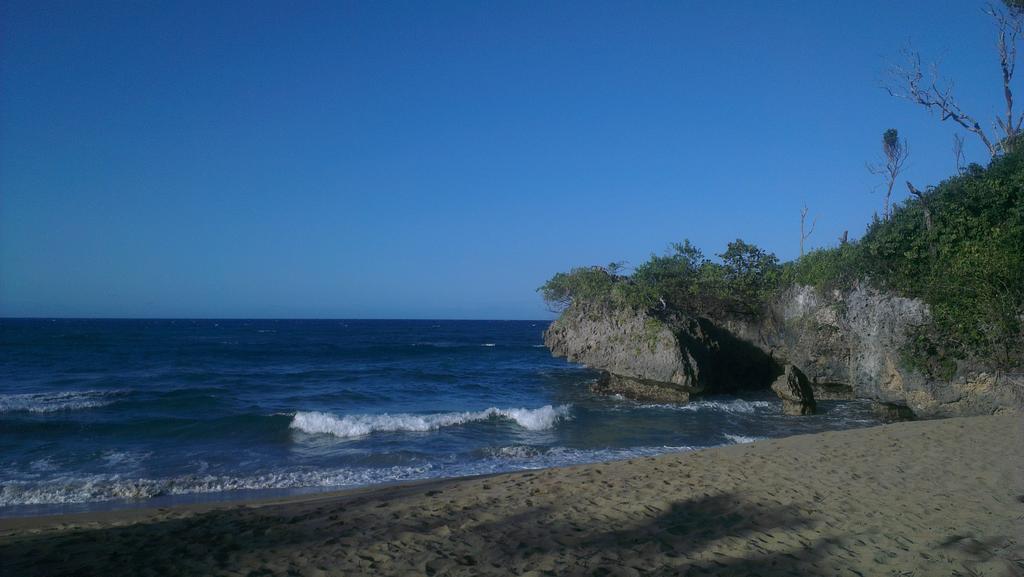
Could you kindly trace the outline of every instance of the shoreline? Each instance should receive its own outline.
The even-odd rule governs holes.
[[[620,574],[670,570],[684,574],[755,572],[765,575],[806,574],[897,575],[900,570],[942,575],[967,569],[983,575],[1011,575],[1024,569],[1024,545],[1020,538],[1024,513],[1024,422],[1017,416],[988,416],[889,424],[875,427],[812,434],[621,461],[469,477],[427,480],[267,499],[0,519],[0,555],[11,574],[30,575],[82,571],[95,574],[196,573],[285,575],[396,574]]]

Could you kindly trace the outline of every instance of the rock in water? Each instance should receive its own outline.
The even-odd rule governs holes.
[[[895,404],[876,402],[872,404],[873,413],[881,419],[887,421],[901,421],[914,420],[915,416],[912,410],[905,406]]]
[[[783,411],[789,415],[810,415],[816,412],[816,404],[811,386],[805,374],[798,368],[791,364],[787,364],[783,373],[772,383],[771,388],[783,401]]]
[[[611,373],[605,372],[602,377],[592,384],[590,388],[593,393],[605,395],[618,395],[633,400],[653,403],[682,404],[690,401],[691,392],[686,389],[669,383],[657,382],[650,382],[639,379],[624,377]]]

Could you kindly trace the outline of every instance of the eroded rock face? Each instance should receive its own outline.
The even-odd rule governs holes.
[[[681,346],[679,339],[665,324],[645,314],[623,309],[570,306],[545,332],[544,342],[555,356],[565,357],[570,361],[608,372],[622,379],[631,379],[643,383],[663,383],[682,393],[703,392],[707,382],[689,348]]]
[[[787,364],[783,373],[772,383],[771,388],[782,400],[784,413],[790,415],[810,415],[816,412],[816,403],[810,383],[805,374],[798,368],[791,364]]]
[[[736,331],[779,358],[800,367],[808,376],[817,399],[843,398],[844,390],[852,391],[852,397],[872,399],[894,418],[960,416],[1024,412],[1024,374],[999,372],[962,363],[951,378],[945,379],[927,376],[909,367],[903,357],[906,343],[914,328],[927,324],[930,318],[927,306],[921,301],[884,293],[863,283],[849,291],[822,294],[810,287],[794,287],[781,296],[768,319],[755,325],[735,327]]]
[[[705,319],[683,318],[664,320],[639,311],[575,306],[567,309],[545,332],[545,343],[553,354],[607,373],[592,389],[602,394],[620,394],[628,398],[652,402],[685,402],[695,395],[721,393],[735,393],[743,389],[765,389],[782,370],[770,356],[749,342],[739,339]]]
[[[545,332],[545,342],[555,355],[609,373],[608,379],[594,385],[595,391],[657,402],[683,402],[698,394],[735,393],[743,389],[767,389],[787,364],[804,374],[814,400],[869,398],[901,416],[942,417],[1024,412],[1024,372],[1002,372],[977,364],[960,363],[952,377],[944,379],[927,376],[909,367],[903,357],[906,341],[916,327],[929,323],[929,312],[924,302],[892,295],[863,284],[849,291],[824,293],[809,287],[793,287],[780,296],[765,316],[757,321],[684,318],[660,319],[634,311],[571,307]]]
[[[912,420],[916,417],[909,408],[903,405],[898,405],[875,401],[872,404],[872,411],[877,417],[885,421],[903,421]]]

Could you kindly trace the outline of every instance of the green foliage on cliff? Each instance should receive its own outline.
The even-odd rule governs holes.
[[[561,310],[573,302],[601,305],[625,306],[650,311],[675,311],[712,316],[756,316],[762,311],[778,285],[782,269],[776,256],[740,239],[728,244],[726,251],[718,255],[720,262],[710,260],[688,241],[674,244],[666,255],[652,255],[648,261],[636,267],[632,275],[621,275],[610,267],[584,267],[557,274],[539,289],[550,308]]]
[[[825,290],[839,289],[850,286],[859,279],[864,267],[861,262],[862,252],[855,243],[847,243],[835,248],[813,250],[796,260],[785,263],[781,275],[781,286],[788,286],[796,284],[813,286]]]
[[[562,310],[574,301],[581,302],[597,302],[610,299],[613,289],[620,279],[615,273],[613,267],[592,266],[574,268],[568,272],[560,272],[547,281],[539,290],[548,306],[555,310]]]
[[[928,303],[934,324],[914,337],[915,356],[964,358],[980,354],[1008,364],[1023,348],[1021,318],[1024,309],[1024,151],[995,158],[987,169],[974,165],[961,175],[955,176],[897,206],[889,220],[872,222],[862,240],[831,249],[816,251],[786,266],[783,276],[787,283],[805,284],[823,288],[844,288],[861,279],[869,279],[873,285]]]
[[[1016,364],[1024,353],[1022,322],[1024,318],[1024,150],[995,158],[987,169],[974,164],[964,172],[897,205],[888,219],[872,221],[862,239],[832,248],[813,251],[797,260],[780,265],[776,256],[740,240],[731,243],[715,262],[687,241],[673,245],[667,254],[653,256],[627,276],[618,267],[590,267],[557,274],[539,290],[554,308],[563,308],[572,302],[601,303],[669,313],[674,311],[711,317],[758,317],[778,292],[793,285],[810,285],[824,290],[845,289],[865,280],[873,286],[928,303],[933,322],[912,335],[909,354],[933,374],[945,373],[954,360],[982,356],[1004,365]]]

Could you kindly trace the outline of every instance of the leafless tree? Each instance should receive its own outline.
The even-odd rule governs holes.
[[[889,77],[885,87],[890,95],[911,101],[939,115],[941,121],[951,120],[980,139],[992,157],[1010,150],[1021,129],[1024,115],[1014,114],[1011,84],[1015,70],[1018,37],[1024,32],[1024,11],[1016,0],[1007,0],[1005,9],[988,3],[983,11],[995,20],[997,35],[997,47],[1001,67],[1004,98],[1006,107],[1005,116],[997,116],[993,127],[994,132],[991,136],[975,118],[962,109],[953,94],[953,83],[941,77],[935,64],[929,66],[927,72],[923,68],[920,53],[909,47],[903,51],[904,63],[891,66],[888,72]]]
[[[966,159],[964,151],[964,139],[962,135],[958,133],[954,133],[953,153],[955,158],[956,169],[958,174],[963,174],[966,169]]]
[[[817,219],[817,216],[814,217],[809,230],[805,230],[806,224],[806,219],[809,210],[805,203],[801,211],[800,224],[801,233],[800,244],[800,256],[803,257],[805,253],[804,247],[805,245],[805,241],[813,234]]]
[[[929,253],[933,261],[936,259],[936,248],[931,234],[933,223],[930,203],[927,194],[931,190],[930,186],[926,191],[922,191],[914,186],[910,181],[906,181],[907,188],[910,193],[919,200],[923,211],[925,228],[928,234]]]
[[[1009,2],[1006,10],[997,9],[994,5],[988,4],[984,11],[995,20],[997,29],[997,48],[1000,58],[1006,114],[1005,119],[1001,117],[996,117],[996,123],[1004,138],[1004,146],[1013,146],[1015,137],[1020,130],[1024,115],[1016,117],[1013,112],[1013,96],[1011,88],[1011,83],[1015,70],[1018,37],[1024,29],[1024,18],[1022,18],[1020,9]]]
[[[886,188],[882,218],[887,219],[891,216],[891,198],[895,182],[905,166],[909,153],[909,148],[906,139],[900,139],[897,129],[888,129],[883,133],[881,162],[873,164],[868,162],[867,167],[872,174],[884,176]]]

